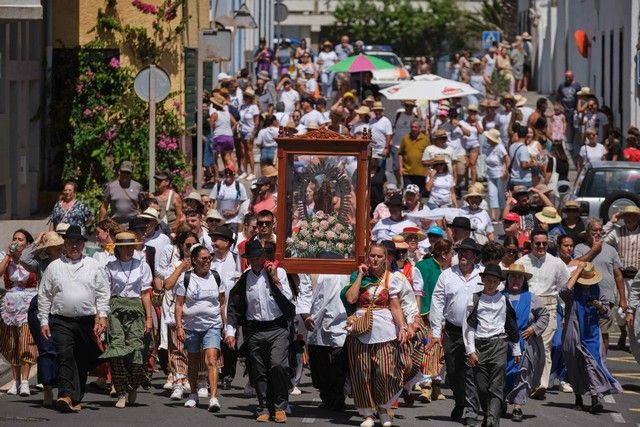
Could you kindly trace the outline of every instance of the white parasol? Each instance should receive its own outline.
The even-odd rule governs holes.
[[[456,97],[463,97],[480,93],[468,84],[443,78],[432,74],[414,76],[414,80],[412,80],[400,83],[380,91],[387,99],[394,100],[419,100],[434,101]]]

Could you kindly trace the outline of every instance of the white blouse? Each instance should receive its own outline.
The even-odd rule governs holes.
[[[150,267],[146,262],[135,257],[128,261],[121,261],[117,259],[108,262],[105,267],[107,275],[111,288],[111,296],[116,296],[130,298],[139,298],[145,292],[152,288],[152,275]]]

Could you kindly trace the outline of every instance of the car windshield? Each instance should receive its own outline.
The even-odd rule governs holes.
[[[383,54],[377,54],[373,53],[375,54],[370,54],[370,55],[382,60],[383,60],[397,67],[402,67],[402,65],[399,58],[395,55]]]
[[[584,181],[586,185],[582,187],[579,196],[584,197],[593,197],[604,198],[616,191],[628,191],[636,194],[640,193],[640,170],[636,169],[616,168],[618,169],[592,169]]]

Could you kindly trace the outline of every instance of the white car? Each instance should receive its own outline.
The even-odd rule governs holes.
[[[388,87],[398,83],[399,82],[405,80],[410,80],[411,76],[409,72],[405,67],[400,58],[395,53],[388,51],[376,50],[366,51],[365,49],[365,54],[378,58],[394,65],[394,69],[377,70],[373,72],[372,84],[376,84],[382,88]]]

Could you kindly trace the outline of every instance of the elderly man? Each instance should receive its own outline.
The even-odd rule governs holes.
[[[482,291],[480,275],[481,270],[476,263],[479,252],[478,244],[470,238],[466,238],[455,247],[459,259],[459,263],[443,271],[437,281],[433,292],[429,314],[429,320],[432,331],[432,339],[443,344],[447,379],[454,396],[455,406],[451,413],[451,421],[460,421],[464,416],[465,420],[474,423],[478,409],[477,394],[469,391],[474,391],[473,374],[466,364],[466,356],[462,328],[470,295]]]
[[[46,340],[52,338],[58,355],[59,372],[57,408],[63,412],[78,412],[81,408],[80,403],[84,395],[88,371],[96,365],[100,351],[94,341],[105,331],[109,309],[110,287],[104,271],[96,260],[82,255],[86,239],[78,226],[69,226],[64,238],[64,255],[50,264],[43,274],[38,290],[38,318],[41,324],[41,333]]]
[[[121,224],[125,224],[131,219],[135,217],[138,212],[138,207],[142,190],[142,185],[132,179],[132,174],[133,166],[131,161],[123,161],[120,167],[119,172],[118,179],[110,182],[106,186],[105,195],[99,210],[99,221],[105,219],[110,209],[112,219]]]
[[[623,311],[627,309],[627,302],[625,294],[625,287],[621,259],[616,249],[603,240],[603,225],[601,219],[592,218],[587,221],[586,234],[586,242],[575,246],[574,255],[579,261],[590,262],[604,276],[599,283],[600,294],[606,296],[611,305],[608,318],[600,319],[599,324],[602,336],[605,352],[608,348],[609,340],[609,332],[617,330],[616,325],[618,325],[620,330],[624,331],[624,318],[618,323],[617,309],[618,305]]]
[[[622,263],[623,273],[627,295],[629,294],[632,281],[637,274],[640,268],[640,208],[633,206],[627,206],[620,212],[614,214],[610,221],[604,226],[603,231],[605,235],[604,241],[614,247],[618,252]],[[626,339],[626,329],[618,341],[618,347],[623,347]],[[624,220],[624,226],[615,226],[620,219]],[[625,306],[624,310],[629,310]]]
[[[569,270],[563,261],[547,252],[549,241],[547,232],[541,229],[535,229],[531,234],[530,239],[532,248],[531,252],[515,262],[524,266],[525,270],[533,275],[528,283],[530,292],[541,299],[550,315],[549,324],[542,334],[545,353],[545,363],[539,388],[532,394],[532,398],[543,400],[549,385],[549,378],[551,366],[551,351],[552,341],[557,325],[556,319],[557,313],[558,290],[565,286],[570,277]]]
[[[426,192],[425,188],[427,171],[426,167],[422,162],[422,157],[426,148],[430,145],[430,141],[425,133],[421,132],[422,123],[420,119],[415,118],[410,121],[410,131],[400,137],[398,156],[399,166],[404,185],[415,184],[421,189],[422,196],[426,196]],[[396,133],[397,135],[398,130],[396,127]]]

